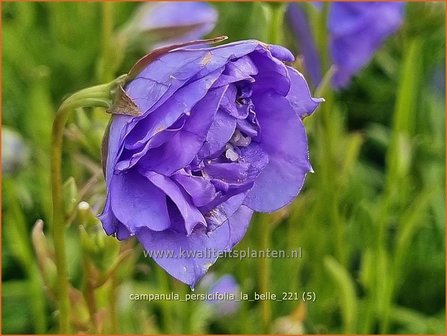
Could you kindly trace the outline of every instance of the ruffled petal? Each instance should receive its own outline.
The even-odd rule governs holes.
[[[121,155],[124,145],[123,139],[127,124],[130,118],[130,117],[122,115],[113,115],[108,130],[107,140],[105,144],[103,144],[107,146],[107,157],[102,159],[107,161],[106,162],[105,176],[108,183],[109,183],[113,174],[118,157]]]
[[[133,79],[125,88],[127,95],[135,102],[142,113],[142,116],[130,119],[127,129],[128,133],[144,117],[165,103],[173,94],[190,81],[194,81],[205,77],[220,68],[223,69],[228,62],[233,59],[237,59],[246,55],[254,50],[259,46],[260,42],[256,41],[241,41],[216,47],[188,49],[189,48],[180,48],[167,53],[156,59]]]
[[[189,235],[196,226],[200,224],[206,227],[206,221],[202,214],[198,211],[196,207],[191,204],[191,200],[190,196],[185,193],[177,184],[168,177],[158,174],[154,172],[148,172],[144,174],[151,182],[165,194],[170,198],[177,207],[184,221],[184,225],[186,230],[186,234]]]
[[[223,252],[231,249],[241,240],[246,231],[252,215],[252,211],[246,207],[242,206],[230,219],[215,230],[207,233],[206,230],[196,230],[190,236],[186,236],[177,232],[170,230],[158,232],[147,229],[140,230],[137,234],[137,238],[151,257],[172,276],[181,281],[193,287],[202,278],[209,268]]]
[[[137,105],[144,116],[163,104],[179,89],[203,68],[200,61],[205,55],[205,51],[196,50],[195,52],[185,53],[177,53],[173,52],[166,54],[155,60],[147,67],[133,80],[125,88],[127,94]]]
[[[196,176],[186,173],[183,169],[173,175],[173,179],[190,195],[195,206],[199,207],[204,205],[212,201],[216,196],[216,191],[213,185],[209,181],[204,178],[200,176]]]
[[[261,48],[257,48],[256,52],[251,53],[250,57],[258,69],[263,69],[258,74],[254,76],[255,79],[254,88],[265,90],[269,89],[274,90],[281,95],[286,96],[290,89],[290,82],[287,69],[284,63],[273,57],[269,50]]]
[[[256,143],[252,143],[250,146],[241,148],[240,151],[241,152],[240,157],[240,162],[249,165],[247,172],[247,177],[251,180],[255,180],[259,175],[268,163],[269,161],[269,157],[266,152],[262,148],[262,146]]]
[[[233,215],[242,205],[246,195],[246,193],[239,193],[229,198],[221,203],[205,214],[205,218],[208,224],[208,230],[213,231],[233,216]]]
[[[202,158],[213,156],[217,152],[221,151],[225,146],[226,143],[229,142],[235,130],[236,126],[236,119],[228,114],[219,109],[216,114],[210,127],[207,134],[205,142],[202,147],[199,153],[199,157]]]
[[[127,149],[135,149],[143,146],[156,134],[164,130],[172,125],[178,120],[180,116],[190,114],[192,109],[200,100],[204,98],[212,85],[220,76],[222,69],[219,69],[214,72],[205,78],[202,78],[192,82],[178,90],[169,100],[154,111],[138,122],[138,123],[126,137],[125,141]]]
[[[105,205],[104,209],[101,215],[97,216],[102,223],[104,230],[107,235],[111,235],[115,234],[119,240],[123,240],[127,239],[131,236],[131,232],[117,219],[113,212],[111,208],[110,202],[110,198],[108,198]]]
[[[248,170],[251,164],[245,163],[223,163],[215,162],[217,163],[206,164],[203,170],[207,176],[230,183],[236,184],[241,184],[246,182],[248,178]]]
[[[129,231],[133,234],[142,227],[146,227],[156,231],[160,231],[165,230],[170,227],[170,221],[166,203],[166,198],[165,194],[146,178],[135,171],[130,171],[125,174],[114,175],[111,182],[110,187],[111,208],[117,219],[126,226]]]
[[[191,162],[197,154],[206,138],[208,130],[212,122],[226,88],[222,87],[217,89],[211,90],[206,95],[193,109],[183,128],[170,140],[158,148],[152,149],[144,156],[144,160],[140,160],[139,168],[145,171],[150,171],[152,170],[165,175],[171,175],[176,171],[183,168]]]
[[[136,164],[151,148],[159,147],[162,142],[160,139],[167,140],[177,135],[178,132],[170,132],[167,128],[177,123],[180,117],[184,118],[181,129],[187,121],[185,117],[189,114],[194,107],[207,93],[213,82],[217,79],[221,72],[219,70],[206,78],[194,82],[180,90],[166,103],[138,123],[124,140],[125,145],[128,150],[128,155],[124,155],[114,169],[121,170],[125,170],[130,168]],[[144,146],[136,152],[129,150],[134,149]]]
[[[318,98],[319,99],[312,98],[309,88],[306,81],[301,73],[291,67],[287,67],[288,72],[290,77],[291,85],[290,90],[286,97],[289,101],[296,114],[302,119],[308,116],[314,112],[314,111],[324,99]]]
[[[267,49],[268,49],[273,57],[283,62],[293,62],[295,59],[294,55],[286,48],[282,46],[278,45],[274,45],[270,44],[272,45],[268,45]]]
[[[269,162],[255,181],[253,187],[248,193],[244,203],[255,211],[272,212],[286,205],[296,197],[302,187],[306,173],[312,170],[308,156],[307,138],[303,124],[286,98],[273,91],[268,91],[254,95],[253,99],[257,108],[257,117],[262,129],[261,138],[261,147],[269,155]]]
[[[225,69],[222,75],[219,79],[214,85],[214,87],[217,87],[226,85],[240,81],[245,80],[252,82],[254,81],[253,75],[255,75],[259,72],[257,68],[249,56],[244,56],[234,61],[230,61],[225,67]]]

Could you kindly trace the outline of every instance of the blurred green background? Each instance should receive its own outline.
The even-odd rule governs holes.
[[[67,229],[67,249],[71,287],[72,325],[75,332],[134,333],[344,333],[445,333],[445,9],[442,3],[409,3],[407,7],[403,26],[386,43],[346,89],[336,92],[321,86],[314,95],[325,97],[326,101],[305,124],[310,138],[310,157],[315,173],[308,176],[304,189],[294,203],[279,213],[255,217],[246,236],[237,249],[269,247],[288,250],[302,246],[302,259],[221,259],[211,269],[216,275],[231,274],[245,293],[268,290],[275,293],[313,291],[317,297],[315,302],[284,301],[242,302],[230,318],[203,302],[153,302],[129,300],[129,293],[189,293],[190,289],[170,277],[153,262],[144,257],[141,248],[133,241],[119,242],[103,233],[94,217],[101,208],[105,193],[100,164],[100,143],[109,117],[100,109],[75,111],[66,129],[63,160],[65,204],[71,224]],[[54,267],[51,237],[46,224],[51,213],[49,175],[49,153],[52,118],[59,104],[68,93],[111,79],[125,72],[144,52],[135,47],[119,58],[110,56],[115,47],[114,32],[125,24],[139,5],[135,3],[21,3],[2,3],[2,155],[13,159],[11,166],[3,164],[2,196],[2,333],[51,333],[57,331],[57,315],[54,297]],[[210,36],[228,35],[230,40],[253,38],[268,41],[270,6],[265,3],[213,3],[219,14],[218,24]],[[284,25],[284,44],[296,51],[293,37]],[[43,219],[43,232],[38,227],[31,233],[37,219]],[[92,289],[92,278],[100,285]]]

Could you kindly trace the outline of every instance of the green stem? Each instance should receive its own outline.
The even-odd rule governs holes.
[[[271,266],[269,258],[262,258],[259,260],[260,290],[261,293],[268,293],[270,290],[270,286]],[[261,215],[261,228],[262,226],[260,241],[260,251],[266,252],[270,245],[271,241],[271,233],[272,229],[269,220],[270,217],[266,215]],[[261,300],[261,312],[263,329],[263,333],[270,333],[272,311],[271,310],[271,300]]]
[[[397,92],[396,103],[390,143],[388,147],[386,158],[386,168],[384,199],[378,223],[378,246],[379,260],[391,258],[387,255],[387,237],[389,218],[396,203],[406,201],[409,196],[405,193],[404,188],[398,187],[410,184],[408,180],[408,171],[412,167],[407,167],[401,158],[405,156],[402,150],[401,140],[410,138],[414,130],[416,110],[415,109],[419,89],[418,80],[421,70],[419,65],[421,58],[422,42],[417,38],[413,38],[409,40],[404,53],[405,57],[402,64],[400,81]],[[395,293],[395,284],[398,279],[395,274],[398,270],[393,268],[388,276],[382,279],[380,273],[376,275],[383,281],[384,295],[382,316],[380,320],[380,333],[389,333],[392,306]],[[397,196],[396,190],[401,190]]]
[[[62,180],[61,165],[63,138],[64,128],[71,111],[79,107],[110,107],[112,103],[112,96],[117,86],[120,85],[124,78],[122,75],[121,77],[109,83],[85,89],[73,94],[63,102],[57,112],[53,123],[52,134],[51,165],[52,200],[53,210],[52,231],[54,244],[57,274],[57,280],[56,289],[59,312],[59,333],[64,334],[69,333],[69,298],[68,296],[69,286],[66,262],[65,243],[65,219],[62,189]]]
[[[169,301],[162,301],[161,304],[161,308],[162,322],[164,327],[163,331],[167,334],[171,334],[175,332],[174,328],[174,322],[172,314],[172,306]],[[158,267],[157,266],[156,270],[159,286],[162,292],[166,293],[166,294],[170,292],[170,285],[168,276],[165,271]]]
[[[116,57],[115,50],[112,43],[113,38],[114,18],[113,7],[115,5],[109,2],[104,2],[100,5],[102,5],[102,54],[100,67],[99,72],[99,80],[102,82],[110,81],[113,78],[115,70],[115,61]]]
[[[316,41],[316,45],[318,49],[321,61],[322,74],[328,71],[331,65],[328,46],[329,46],[329,41],[327,27],[328,17],[330,2],[324,2],[321,9],[315,8],[311,3],[307,3],[306,12],[309,18],[311,28]]]
[[[270,3],[271,14],[270,19],[270,25],[268,42],[274,44],[281,44],[283,40],[283,24],[285,9],[286,8],[284,3]]]
[[[96,315],[97,311],[96,304],[96,300],[94,290],[94,286],[92,282],[91,266],[87,256],[84,255],[83,261],[84,273],[84,282],[83,295],[86,302],[90,317],[90,322],[93,329],[94,333],[98,333],[98,326],[96,320]]]
[[[330,3],[327,2],[323,3],[323,8],[321,13],[321,17],[319,21],[319,48],[321,57],[322,67],[324,72],[328,71],[330,66],[329,49],[328,50],[329,45],[329,41],[327,27],[329,8]]]
[[[115,274],[114,273],[110,280],[109,302],[109,306],[110,326],[110,333],[113,334],[119,334],[118,320],[117,301],[118,281]]]
[[[57,293],[59,309],[59,332],[62,334],[69,334],[69,316],[68,279],[65,255],[65,242],[64,229],[65,231],[62,192],[61,161],[61,154],[63,138],[63,132],[64,126],[68,118],[69,109],[63,109],[58,111],[53,124],[52,139],[52,149],[51,162],[52,184],[53,210],[53,235],[57,273]]]
[[[340,119],[341,117],[338,110],[333,108],[334,96],[332,91],[328,88],[324,95],[325,101],[320,108],[320,118],[318,119],[319,125],[319,138],[322,142],[320,160],[322,180],[325,187],[325,202],[321,203],[324,208],[330,210],[322,213],[328,213],[329,217],[325,218],[330,224],[333,231],[335,242],[335,254],[339,262],[344,266],[346,262],[344,239],[344,230],[342,216],[338,205],[339,201],[337,192],[339,180],[333,178],[333,173],[334,169],[337,165],[337,148],[333,147],[337,140],[337,123],[334,122],[335,119]]]

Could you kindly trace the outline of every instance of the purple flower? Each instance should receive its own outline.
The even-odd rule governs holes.
[[[330,43],[330,55],[332,63],[336,66],[336,71],[332,79],[332,83],[335,88],[340,88],[346,86],[354,75],[358,73],[370,60],[386,39],[398,29],[402,22],[404,3],[380,2],[334,2],[329,4],[328,31]],[[290,4],[288,8],[288,16],[291,27],[298,41],[300,51],[303,55],[306,68],[310,75],[313,83],[317,85],[321,78],[321,70],[315,44],[306,18],[299,4]],[[318,8],[321,4],[314,3]]]
[[[157,42],[156,46],[159,47],[165,45],[198,39],[209,33],[214,29],[218,16],[217,11],[209,4],[202,2],[172,2],[156,2],[146,3],[139,7],[137,14],[131,25],[131,30],[135,35],[135,30],[148,33],[150,39]]]
[[[299,53],[302,55],[305,68],[309,75],[312,84],[317,85],[322,78],[321,73],[320,59],[317,48],[314,41],[310,27],[305,14],[302,8],[302,5],[297,3],[290,3],[287,8],[287,18],[293,32],[298,42]]]
[[[208,301],[208,303],[218,316],[223,316],[230,315],[237,311],[239,306],[240,302],[236,300],[239,299],[239,287],[235,279],[231,275],[227,274],[216,280],[208,291],[208,293],[217,296],[217,295],[232,294],[235,296],[235,300],[226,299],[221,300],[217,299]]]
[[[254,211],[270,212],[285,206],[297,196],[311,167],[308,157],[307,139],[302,119],[313,112],[321,100],[312,98],[305,80],[301,74],[282,62],[293,60],[293,55],[285,48],[250,40],[213,47],[199,48],[180,47],[154,51],[135,66],[142,69],[124,88],[127,95],[136,105],[141,113],[138,117],[114,115],[109,131],[106,167],[107,198],[104,210],[100,217],[106,232],[124,240],[135,235],[152,258],[172,276],[193,287],[221,254],[236,245],[244,235]]]
[[[25,143],[21,135],[13,129],[6,126],[2,126],[1,138],[2,140],[1,146],[2,150],[2,170],[5,176],[12,175],[17,172],[27,164],[30,155],[30,151],[28,147]]]
[[[336,2],[331,5],[329,15],[328,27],[330,34],[330,50],[332,59],[337,68],[333,78],[333,85],[336,87],[343,87],[350,81],[351,77],[357,73],[361,68],[367,64],[386,39],[398,29],[402,22],[404,3],[386,2],[357,3],[353,2]]]

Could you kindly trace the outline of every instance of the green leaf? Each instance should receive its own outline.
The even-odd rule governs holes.
[[[324,264],[326,269],[335,285],[336,289],[335,295],[339,297],[340,303],[342,310],[342,314],[344,329],[344,333],[355,333],[356,329],[357,313],[357,300],[355,286],[354,282],[349,273],[337,260],[330,256],[324,258]]]
[[[416,108],[418,99],[421,74],[422,56],[422,42],[418,39],[412,39],[409,43],[402,66],[400,76],[393,122],[393,129],[390,146],[387,155],[387,169],[388,167],[387,182],[389,185],[395,182],[398,178],[403,176],[407,173],[411,149],[409,139],[413,133],[415,124]]]

